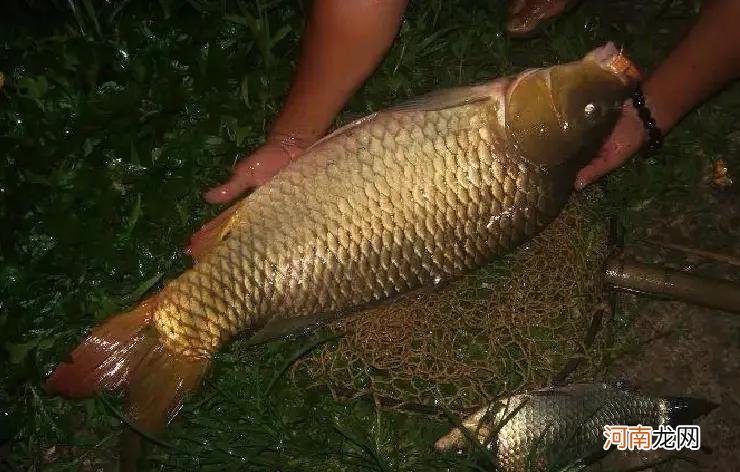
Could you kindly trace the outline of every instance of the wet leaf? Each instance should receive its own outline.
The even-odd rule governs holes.
[[[130,234],[142,214],[141,195],[140,193],[137,195],[135,203],[132,207],[131,212],[128,218],[127,231]]]
[[[19,364],[24,362],[30,352],[38,346],[38,341],[32,341],[21,343],[5,343],[4,346],[9,355],[9,361],[13,364]]]
[[[164,274],[164,272],[159,272],[148,279],[139,284],[136,289],[131,292],[127,294],[123,297],[123,301],[127,303],[133,302],[138,300],[160,280]]]

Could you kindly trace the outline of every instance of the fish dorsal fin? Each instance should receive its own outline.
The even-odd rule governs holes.
[[[432,92],[422,96],[403,102],[391,108],[387,111],[430,111],[446,109],[489,100],[491,99],[491,89],[489,84],[472,86],[450,88]]]
[[[599,384],[569,384],[561,386],[540,389],[529,393],[532,395],[544,397],[555,396],[577,396],[607,388],[607,386]]]
[[[355,120],[347,124],[336,129],[327,135],[317,141],[306,149],[304,152],[305,153],[337,135],[342,134],[348,131],[361,125],[371,121],[377,117],[378,112],[371,114]]]
[[[317,141],[303,152],[308,151],[330,139],[374,120],[379,114],[391,112],[418,111],[432,111],[446,109],[489,100],[491,99],[491,92],[490,85],[479,85],[475,86],[451,88],[432,92],[417,98],[412,99],[391,107],[386,110],[368,115],[353,121],[339,128]]]
[[[562,389],[542,389],[531,392],[530,391],[530,395],[538,397],[548,397],[563,396],[567,396],[571,393]]]

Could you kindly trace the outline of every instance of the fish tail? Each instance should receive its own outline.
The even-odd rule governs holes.
[[[74,398],[89,397],[102,390],[116,391],[123,388],[126,392],[126,414],[137,427],[147,431],[159,431],[175,416],[185,395],[197,387],[209,364],[209,359],[191,359],[171,350],[162,343],[159,333],[152,324],[154,308],[157,302],[155,296],[146,300],[131,311],[113,316],[97,327],[70,355],[70,360],[61,362],[47,380],[45,386],[47,392]]]
[[[698,418],[707,414],[716,408],[718,404],[708,400],[690,397],[668,397],[666,399],[668,406],[668,423],[673,426],[692,424]]]

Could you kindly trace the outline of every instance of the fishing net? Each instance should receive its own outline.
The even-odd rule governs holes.
[[[600,196],[595,191],[575,196],[560,216],[542,233],[515,252],[455,282],[333,324],[331,328],[345,334],[338,343],[321,347],[300,361],[293,372],[306,372],[314,387],[328,389],[333,395],[342,397],[365,394],[390,401],[390,405],[435,405],[439,402],[450,408],[462,410],[483,404],[486,400],[503,392],[544,386],[577,353],[586,354],[577,371],[582,375],[593,368],[599,353],[599,342],[586,346],[584,335],[591,324],[593,308],[602,301],[602,268],[607,252],[607,235],[603,217],[598,214]]]

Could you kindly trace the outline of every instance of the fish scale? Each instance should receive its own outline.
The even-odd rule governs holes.
[[[379,114],[321,143],[242,203],[230,236],[182,277],[168,284],[154,318],[170,347],[188,356],[205,356],[245,327],[258,327],[285,316],[306,317],[368,304],[449,278],[484,262],[532,233],[553,213],[551,187],[535,168],[506,155],[506,149],[496,148],[490,136],[505,133],[488,129],[498,127],[496,102],[481,102],[438,111],[399,111]],[[174,303],[177,311],[165,306]],[[525,189],[517,185],[533,183]]]

